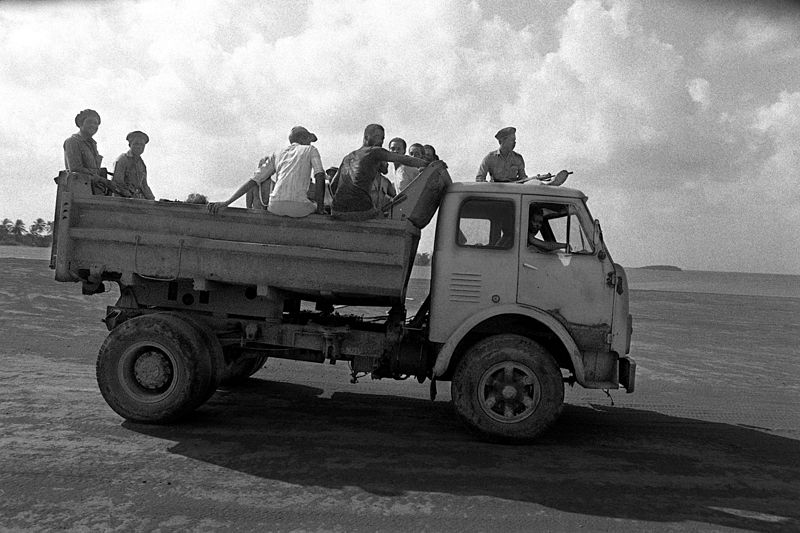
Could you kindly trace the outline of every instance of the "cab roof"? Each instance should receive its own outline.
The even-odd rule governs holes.
[[[448,187],[448,192],[461,193],[485,193],[508,194],[532,194],[564,198],[579,198],[587,201],[587,197],[581,190],[560,186],[552,186],[543,184],[537,180],[532,180],[523,184],[512,182],[507,183],[489,182],[454,182]]]

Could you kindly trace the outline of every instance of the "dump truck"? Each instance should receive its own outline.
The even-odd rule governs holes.
[[[477,435],[490,441],[530,442],[552,425],[562,411],[565,383],[590,389],[634,389],[636,365],[629,355],[632,327],[625,270],[613,262],[598,222],[591,217],[585,195],[577,189],[544,185],[535,179],[524,183],[454,183],[444,167],[428,168],[385,209],[385,217],[360,222],[340,221],[319,213],[297,219],[241,208],[229,208],[213,216],[205,205],[93,195],[89,177],[63,172],[58,177],[53,245],[50,265],[58,282],[80,282],[84,294],[96,294],[116,283],[120,297],[103,318],[109,333],[99,350],[96,369],[98,386],[109,407],[126,419],[141,423],[173,423],[208,400],[221,385],[230,387],[256,373],[270,357],[318,363],[348,363],[353,384],[361,378],[430,380],[433,399],[437,383],[449,381],[455,414]],[[412,316],[407,316],[406,294],[422,230],[436,216],[429,295]],[[354,306],[375,316],[346,312]]]

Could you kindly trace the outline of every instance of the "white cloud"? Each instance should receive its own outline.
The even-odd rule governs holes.
[[[800,146],[797,141],[800,137],[800,92],[782,92],[776,102],[759,110],[753,127],[771,144],[772,149],[752,181],[760,183],[772,203],[788,209],[775,211],[786,213],[796,223],[800,223],[800,213],[796,208],[800,199],[800,190],[798,186],[798,169],[800,169]]]
[[[798,43],[800,30],[791,18],[784,20],[748,13],[721,21],[721,28],[706,38],[699,51],[708,62],[744,61],[752,59],[769,62],[782,61],[796,57],[800,50]],[[787,54],[787,49],[795,51]]]
[[[710,85],[708,81],[702,78],[692,78],[687,83],[687,89],[693,101],[697,103],[702,110],[707,110],[711,104],[709,94],[709,89]]]
[[[0,12],[0,47],[5,57],[0,76],[0,111],[9,123],[25,127],[0,129],[0,163],[17,177],[0,185],[0,207],[19,206],[20,211],[1,215],[32,219],[52,211],[52,176],[63,166],[61,144],[74,131],[73,116],[85,106],[99,110],[103,121],[96,137],[107,165],[127,148],[124,137],[132,129],[147,130],[152,140],[145,153],[154,192],[160,197],[183,198],[190,192],[202,192],[217,200],[230,194],[264,154],[285,144],[289,128],[300,123],[318,134],[324,165],[338,165],[342,157],[360,144],[363,127],[370,122],[384,123],[388,135],[434,144],[456,180],[472,180],[481,157],[496,146],[494,131],[509,124],[518,127],[518,150],[525,156],[529,174],[566,168],[576,171],[568,183],[588,192],[594,214],[604,220],[607,235],[622,250],[614,258],[637,257],[654,236],[673,242],[652,214],[689,206],[692,216],[673,217],[670,224],[699,226],[704,208],[720,218],[708,224],[725,229],[723,203],[742,205],[733,187],[744,187],[759,200],[773,197],[746,181],[754,168],[771,178],[790,199],[791,165],[798,169],[792,139],[797,139],[797,93],[788,92],[756,113],[760,99],[748,100],[692,64],[670,44],[668,28],[654,34],[645,23],[648,13],[632,2],[577,0],[566,11],[538,16],[525,10],[504,18],[471,1],[390,3],[362,0],[292,2],[182,1],[14,4]],[[787,44],[792,28],[757,22],[739,24],[733,37],[723,33],[708,38],[706,53],[718,43],[747,47],[754,60]],[[554,28],[541,28],[542,20],[559,20]],[[694,247],[672,243],[689,253]]]

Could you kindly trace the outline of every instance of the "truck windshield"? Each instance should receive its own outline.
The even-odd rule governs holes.
[[[477,198],[469,198],[464,201],[460,207],[458,229],[456,237],[458,246],[503,249],[512,248],[514,244],[515,224],[515,205],[512,201]]]
[[[590,254],[594,252],[589,234],[582,225],[576,207],[570,204],[552,203],[531,203],[529,209],[528,241],[529,245],[546,250],[564,250],[569,253],[582,254]]]

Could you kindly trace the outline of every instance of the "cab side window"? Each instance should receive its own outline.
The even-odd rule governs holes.
[[[539,251],[550,251],[559,250],[575,254],[590,254],[594,252],[592,244],[587,232],[581,225],[580,220],[574,207],[569,204],[543,203],[532,203],[529,208],[528,219],[528,246]]]
[[[499,249],[508,249],[514,247],[515,223],[515,205],[511,201],[474,198],[465,200],[460,208],[459,214],[458,231],[456,237],[457,245],[464,247],[481,247]]]

